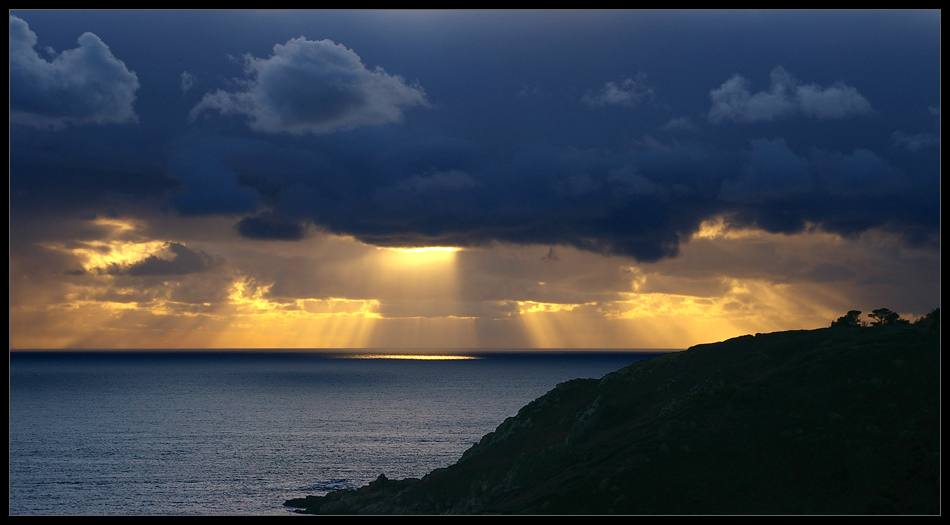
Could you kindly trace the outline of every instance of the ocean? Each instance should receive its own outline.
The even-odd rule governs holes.
[[[11,352],[9,392],[9,514],[14,515],[289,515],[284,500],[362,486],[383,474],[392,479],[420,476],[458,461],[464,451],[522,407],[566,380],[582,377],[596,378],[657,353],[645,352],[486,352],[465,354],[466,359],[395,359],[382,350],[359,355],[318,352],[240,352]]]

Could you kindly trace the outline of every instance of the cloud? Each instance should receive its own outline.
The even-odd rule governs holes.
[[[263,59],[246,54],[244,60],[246,79],[235,79],[238,89],[232,91],[220,90],[206,94],[191,112],[192,119],[208,111],[216,111],[223,115],[237,115],[245,117],[250,128],[260,132],[297,134],[326,133],[363,126],[377,125],[401,121],[404,109],[429,105],[422,87],[408,84],[402,77],[388,74],[381,68],[367,69],[355,52],[329,40],[313,41],[300,37],[275,46],[271,56]]]
[[[716,89],[709,91],[712,104],[707,116],[709,122],[716,123],[726,120],[748,123],[774,120],[787,117],[800,112],[807,116],[819,118],[839,118],[866,113],[871,110],[870,103],[854,88],[841,83],[825,88],[813,84],[801,85],[786,71],[777,66],[771,73],[771,84],[769,90],[751,94],[748,81],[740,75],[735,75]]]
[[[109,273],[122,274],[132,276],[177,276],[208,271],[216,267],[221,262],[204,252],[195,251],[180,243],[171,242],[164,244],[171,258],[165,258],[152,254],[126,268],[110,268]]]
[[[808,280],[813,282],[826,283],[845,281],[853,278],[857,274],[853,269],[841,264],[835,263],[822,262],[817,264],[805,273]]]
[[[309,170],[282,175],[252,157],[240,160],[243,167],[261,166],[245,176],[279,188],[272,203],[275,214],[309,220],[320,229],[380,246],[423,246],[427,245],[482,246],[493,242],[574,246],[598,253],[614,253],[650,260],[675,255],[680,234],[698,226],[701,216],[688,203],[696,173],[709,170],[702,155],[683,147],[652,149],[616,156],[593,152],[564,151],[545,146],[527,147],[512,162],[469,164],[466,151],[451,141],[394,141],[387,135],[374,145],[368,134],[332,141],[334,156],[315,155]],[[351,140],[370,150],[377,153],[353,164],[339,153],[349,150]],[[422,172],[415,171],[422,157],[446,167]],[[414,152],[411,156],[391,155],[386,152]]]
[[[799,109],[806,115],[819,118],[839,118],[866,113],[870,111],[870,104],[855,88],[840,83],[827,88],[821,88],[813,84],[796,87],[796,95]]]
[[[819,152],[813,153],[813,162],[817,168],[818,174],[825,188],[830,194],[838,196],[865,196],[896,197],[895,193],[904,189],[899,172],[892,167],[876,153],[866,149],[857,149],[850,154]]]
[[[910,135],[901,131],[897,131],[892,134],[892,141],[895,147],[912,152],[940,144],[938,135],[930,133],[922,133]]]
[[[108,46],[95,34],[88,32],[82,34],[78,40],[79,47],[55,55],[50,61],[40,56],[35,49],[38,39],[26,22],[10,14],[10,100],[11,122],[43,128],[59,129],[68,125],[137,123],[133,107],[136,92],[140,86],[137,75],[112,54]]]
[[[759,202],[786,198],[792,195],[804,194],[812,190],[814,185],[810,175],[808,161],[797,156],[787,145],[784,139],[780,138],[775,140],[759,139],[751,141],[752,149],[742,175],[736,180],[724,180],[720,193],[720,198],[726,201],[749,202]]]
[[[307,229],[305,224],[288,218],[276,216],[271,213],[263,213],[258,215],[246,217],[240,220],[236,226],[237,231],[245,238],[264,240],[282,240],[293,241],[300,240],[306,237]]]
[[[682,117],[670,119],[667,123],[660,127],[661,130],[666,131],[696,131],[697,129],[690,117],[685,116]]]
[[[654,89],[646,84],[646,75],[641,72],[634,78],[628,78],[619,83],[607,82],[603,88],[596,92],[587,92],[582,98],[582,102],[592,107],[618,106],[632,108],[637,106],[646,99],[652,100],[654,96]]]
[[[767,232],[788,234],[817,229],[853,238],[869,230],[877,228],[900,234],[908,246],[939,245],[939,199],[917,175],[897,169],[876,153],[859,147],[850,153],[812,149],[803,157],[792,151],[783,139],[755,139],[737,176],[727,176],[722,180],[715,208],[733,226],[757,228]]]
[[[182,71],[179,81],[179,86],[182,91],[182,93],[186,93],[192,89],[196,83],[195,76],[191,73],[187,71]]]
[[[421,193],[430,191],[445,190],[461,190],[474,187],[478,184],[471,176],[464,172],[456,170],[452,170],[444,172],[436,172],[427,176],[413,175],[409,178],[399,182],[396,187],[403,191],[414,193]]]
[[[615,199],[622,199],[634,197],[650,197],[664,199],[668,197],[669,193],[665,188],[640,174],[628,166],[623,167],[612,171],[606,177],[607,182],[611,184],[612,190],[612,195]]]
[[[868,150],[855,149],[848,153],[810,149],[797,153],[783,137],[751,140],[745,151],[729,151],[696,143],[662,142],[647,136],[624,151],[580,150],[542,145],[524,146],[516,155],[501,162],[482,159],[464,141],[414,137],[396,129],[366,128],[301,145],[276,146],[263,138],[216,137],[205,134],[182,140],[167,173],[183,182],[179,192],[170,194],[171,203],[184,215],[209,214],[236,215],[236,231],[246,239],[303,240],[311,227],[378,246],[444,246],[477,247],[499,243],[572,247],[596,253],[626,256],[645,262],[677,256],[681,239],[689,239],[703,221],[722,215],[732,222],[773,232],[792,233],[814,225],[849,236],[887,223],[909,225],[913,230],[938,231],[935,195],[925,194],[899,176],[884,159]]]
[[[168,175],[182,184],[173,192],[169,192],[168,200],[182,215],[249,213],[257,210],[260,200],[259,193],[255,188],[240,184],[240,179],[237,173],[222,160],[202,149],[213,145],[196,140],[183,148],[174,152],[168,162]]]
[[[939,106],[932,106],[928,108],[929,113],[935,117],[935,132],[926,132],[910,135],[902,131],[895,131],[891,136],[894,147],[911,152],[915,152],[924,149],[940,144],[940,138],[939,134],[940,124],[940,110]]]

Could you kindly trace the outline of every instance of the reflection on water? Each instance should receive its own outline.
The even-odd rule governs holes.
[[[355,355],[339,356],[340,358],[357,359],[393,359],[416,360],[460,360],[481,359],[484,357],[465,355],[450,355],[428,354],[353,354]]]

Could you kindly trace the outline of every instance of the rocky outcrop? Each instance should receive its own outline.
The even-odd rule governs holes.
[[[388,480],[384,476],[360,489],[290,500],[285,505],[312,514],[898,514],[940,514],[939,481],[939,328],[912,327],[849,327],[750,335],[647,359],[601,378],[566,381],[521,409],[463,454],[459,462],[418,479]]]

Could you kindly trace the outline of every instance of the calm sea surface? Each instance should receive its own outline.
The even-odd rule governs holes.
[[[599,377],[655,353],[470,354],[478,359],[455,360],[353,359],[325,353],[49,353],[15,352],[10,354],[10,473],[10,515],[98,515],[185,514],[246,515],[291,514],[282,504],[286,499],[364,485],[382,473],[391,478],[421,477],[433,469],[453,464],[467,448],[529,402],[566,380],[581,377]]]

